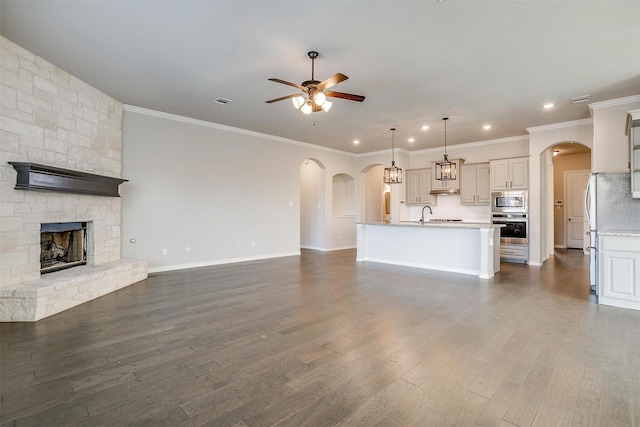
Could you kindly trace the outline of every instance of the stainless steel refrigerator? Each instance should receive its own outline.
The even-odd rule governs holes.
[[[585,196],[585,208],[590,230],[590,283],[593,291],[598,291],[598,233],[609,231],[614,232],[640,232],[640,199],[631,199],[631,173],[593,173],[590,177]]]

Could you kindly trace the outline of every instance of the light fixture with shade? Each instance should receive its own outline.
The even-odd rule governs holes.
[[[446,142],[447,138],[446,133],[446,123],[449,118],[447,117],[442,119],[444,122],[444,159],[440,162],[436,162],[436,166],[435,175],[436,179],[440,181],[449,181],[456,180],[456,163],[449,161],[446,149]]]
[[[391,128],[392,136],[392,158],[391,167],[385,168],[384,171],[384,184],[398,184],[402,183],[402,169],[401,169],[395,165],[395,160],[394,156],[395,148],[394,137],[396,128]]]

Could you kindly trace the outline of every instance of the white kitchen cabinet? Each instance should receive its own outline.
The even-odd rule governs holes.
[[[461,204],[466,205],[490,205],[490,163],[483,163],[481,164],[466,164],[461,167],[460,186]]]
[[[491,191],[528,190],[528,157],[519,157],[515,158],[492,160],[490,163],[491,185]]]
[[[630,152],[631,187],[632,198],[640,198],[640,110],[635,110],[628,113],[627,128],[627,133],[629,138]]]
[[[500,259],[504,261],[517,262],[522,262],[524,263],[528,262],[528,245],[506,244],[500,243]]]
[[[602,304],[625,308],[640,310],[640,236],[620,235],[598,235],[598,302]]]
[[[456,170],[456,180],[448,180],[444,181],[436,179],[436,168],[438,167],[434,161],[433,164],[433,170],[431,176],[432,177],[431,182],[432,192],[438,192],[444,194],[458,194],[460,187],[461,165],[462,166],[464,162],[464,159],[455,159],[450,161],[455,164]]]
[[[406,203],[410,204],[437,205],[437,197],[431,194],[431,179],[432,169],[428,168],[418,169],[407,170],[405,175],[406,185]]]

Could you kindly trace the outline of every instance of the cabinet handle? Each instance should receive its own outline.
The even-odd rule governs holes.
[[[510,188],[508,187],[508,183],[506,180],[505,182],[505,188]]]
[[[510,188],[512,188],[513,187],[512,182],[511,180],[510,182]]]

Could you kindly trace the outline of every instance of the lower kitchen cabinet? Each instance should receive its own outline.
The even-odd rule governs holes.
[[[640,236],[626,235],[598,235],[598,302],[602,304],[625,308],[640,310]]]
[[[500,257],[501,261],[520,262],[524,263],[528,262],[528,245],[520,245],[500,244]]]

